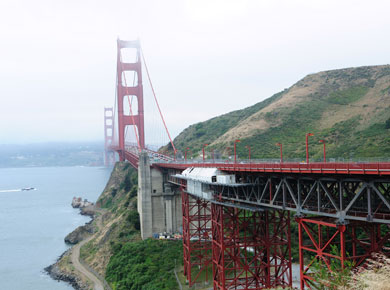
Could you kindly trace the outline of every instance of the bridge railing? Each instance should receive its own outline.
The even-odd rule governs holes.
[[[235,163],[234,160],[225,158],[221,159],[207,159],[203,161],[203,158],[189,159],[179,158],[175,160],[172,157],[168,160],[156,160],[155,163],[166,163],[189,164],[195,164],[204,163],[211,164],[215,163],[222,164],[220,163],[237,164],[259,164],[263,163],[288,164],[306,164],[306,161],[299,158],[287,159],[280,163],[280,159],[237,159]],[[353,164],[360,163],[390,163],[390,158],[383,157],[381,158],[330,158],[325,162],[321,159],[310,159],[308,163],[324,164],[339,163],[344,164],[349,163]]]

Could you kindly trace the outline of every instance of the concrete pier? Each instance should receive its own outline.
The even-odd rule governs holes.
[[[169,233],[182,232],[181,206],[181,196],[179,191],[172,188],[170,184],[164,182],[164,172],[150,166],[150,162],[148,154],[145,151],[140,154],[138,169],[138,210],[140,217],[141,234],[142,240],[153,236],[153,234],[165,232]]]

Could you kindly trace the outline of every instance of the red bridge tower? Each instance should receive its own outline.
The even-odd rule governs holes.
[[[117,42],[117,93],[118,115],[118,122],[119,152],[120,160],[124,162],[125,140],[125,134],[126,126],[135,126],[137,130],[135,132],[139,149],[140,150],[145,149],[144,118],[143,93],[142,76],[142,68],[140,46],[139,40],[131,41],[126,41],[118,39]],[[124,101],[125,97],[131,98],[133,96],[137,97],[138,111],[137,115],[133,115],[130,102],[129,100],[130,111],[129,115],[125,114],[124,109]],[[136,59],[134,63],[123,62],[121,50],[125,48],[132,48],[136,49]],[[132,86],[126,82],[125,73],[129,71],[135,73],[135,79],[138,81]]]
[[[104,160],[104,165],[107,166],[113,165],[115,162],[115,156],[114,152],[111,147],[113,145],[114,137],[114,120],[113,109],[112,107],[110,108],[104,108],[104,143],[105,147]]]

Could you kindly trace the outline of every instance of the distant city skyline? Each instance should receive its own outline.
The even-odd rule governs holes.
[[[389,1],[281,0],[167,0],[104,1],[48,0],[26,1],[3,0],[0,4],[0,144],[69,141],[103,140],[103,108],[114,105],[116,66],[116,38],[131,39],[140,38],[155,89],[169,129],[174,137],[189,125],[235,110],[253,105],[292,85],[308,74],[326,70],[358,66],[389,64],[390,41],[387,36],[390,26]],[[151,94],[144,75],[146,106],[151,100]]]

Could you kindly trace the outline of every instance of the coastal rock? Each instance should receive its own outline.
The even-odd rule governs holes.
[[[94,228],[92,225],[92,221],[82,226],[80,226],[66,236],[64,240],[65,240],[66,243],[71,244],[76,244],[78,243],[90,235],[94,233]]]
[[[51,278],[58,281],[63,281],[69,283],[74,289],[79,290],[86,290],[91,289],[84,283],[83,283],[81,279],[74,275],[62,272],[59,268],[57,264],[60,259],[65,255],[66,255],[70,254],[69,253],[68,251],[61,255],[56,263],[45,268],[44,271],[48,273]]]
[[[81,197],[74,197],[71,204],[73,208],[82,208],[95,205],[93,204],[95,203],[90,202],[86,199],[84,199],[83,201]]]
[[[96,212],[95,205],[91,204],[93,205],[91,205],[84,207],[80,208],[80,213],[81,215],[85,215],[89,216],[93,218]]]

